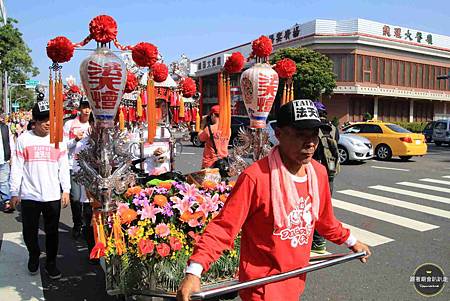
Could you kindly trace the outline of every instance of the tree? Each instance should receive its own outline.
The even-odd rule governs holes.
[[[6,25],[0,27],[0,71],[2,75],[7,71],[10,83],[23,83],[32,76],[37,76],[39,73],[38,68],[34,67],[32,59],[30,55],[31,49],[27,46],[22,37],[22,34],[15,25],[18,21],[8,17]],[[12,89],[11,94],[11,100],[20,99],[21,108],[30,108],[34,101],[34,92],[25,88],[24,86],[17,86]]]
[[[270,62],[274,64],[278,61],[284,58],[289,58],[296,62],[297,72],[293,77],[294,83],[294,99],[308,99],[315,100],[319,99],[321,94],[326,95],[330,95],[336,86],[335,75],[333,72],[333,63],[328,57],[308,48],[284,48],[275,52]],[[279,89],[280,95],[282,89]]]

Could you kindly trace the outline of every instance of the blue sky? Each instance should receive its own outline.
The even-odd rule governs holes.
[[[64,35],[73,41],[79,42],[88,35],[88,24],[91,19],[100,14],[108,14],[117,20],[119,31],[118,38],[121,43],[129,45],[142,41],[151,42],[157,46],[164,57],[166,63],[176,60],[184,53],[192,59],[250,41],[262,34],[267,34],[287,28],[296,23],[301,23],[318,18],[342,20],[346,19],[363,18],[390,24],[413,28],[439,34],[450,35],[449,0],[431,1],[402,0],[392,1],[379,0],[375,1],[285,1],[281,0],[237,1],[200,1],[172,0],[158,1],[130,0],[126,1],[108,0],[76,0],[72,1],[50,0],[4,0],[8,15],[18,20],[20,29],[28,46],[32,49],[32,59],[41,72],[37,79],[47,81],[50,62],[45,53],[45,47],[48,40],[59,35]],[[63,71],[64,76],[73,75],[79,80],[78,69],[81,62],[88,53],[84,51],[76,51],[73,59],[64,65]],[[95,48],[95,42],[91,42],[87,48]]]

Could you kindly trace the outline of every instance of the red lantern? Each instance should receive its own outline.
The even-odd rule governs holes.
[[[59,36],[50,40],[47,44],[46,51],[48,56],[53,62],[60,63],[68,62],[72,57],[74,53],[74,47],[71,41],[67,38],[63,36]]]
[[[138,85],[138,81],[136,75],[129,71],[127,71],[127,76],[125,88],[125,93],[130,93],[134,91]]]
[[[110,49],[104,48],[99,48],[82,62],[80,69],[80,76],[94,116],[97,124],[102,127],[114,127],[114,120],[120,101],[122,97],[126,82],[126,67],[122,60],[113,53]]]
[[[228,57],[224,65],[224,71],[230,74],[233,73],[240,73],[243,68],[245,63],[245,59],[243,55],[239,52],[235,52],[229,57]]]
[[[291,59],[287,58],[281,60],[276,63],[275,70],[278,74],[280,78],[286,78],[284,79],[291,78],[295,74],[297,70],[295,61]]]
[[[245,106],[250,119],[250,126],[253,128],[265,128],[267,116],[268,116],[276,96],[279,81],[278,74],[273,70],[269,64],[263,63],[265,64],[257,64],[242,73],[240,83]]]
[[[154,81],[160,83],[160,82],[164,82],[167,79],[168,75],[168,68],[165,64],[159,63],[155,63],[152,67],[152,72]]]

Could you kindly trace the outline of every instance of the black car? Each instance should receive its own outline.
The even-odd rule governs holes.
[[[230,145],[233,145],[234,140],[237,139],[239,130],[242,127],[246,128],[250,125],[250,121],[249,117],[245,116],[232,116],[231,119],[231,128]],[[191,138],[192,139],[190,139],[193,144],[193,145],[198,147],[203,146],[204,143],[199,140],[198,136],[198,132],[191,132],[190,134]]]
[[[436,122],[434,121],[432,121],[428,123],[427,124],[422,132],[423,135],[425,136],[426,142],[430,143],[431,141],[432,143],[432,138],[433,130],[436,124]]]

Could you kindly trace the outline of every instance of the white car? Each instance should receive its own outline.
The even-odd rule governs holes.
[[[338,142],[339,158],[340,163],[346,163],[350,161],[358,161],[367,160],[373,158],[373,147],[371,143],[367,138],[360,136],[352,134],[341,134]]]

